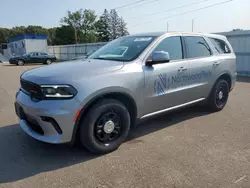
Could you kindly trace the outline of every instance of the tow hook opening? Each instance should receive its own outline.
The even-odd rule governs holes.
[[[62,133],[62,131],[60,127],[56,121],[55,119],[54,121],[54,119],[50,117],[45,117],[43,116],[41,117],[42,121],[49,122],[54,128],[57,132],[57,133],[61,135]]]

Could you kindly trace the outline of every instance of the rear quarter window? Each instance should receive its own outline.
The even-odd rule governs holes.
[[[214,46],[216,51],[221,54],[226,54],[231,53],[231,51],[229,47],[226,43],[225,41],[219,39],[213,38],[209,38],[212,43]]]

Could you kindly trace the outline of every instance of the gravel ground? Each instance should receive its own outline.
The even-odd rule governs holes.
[[[25,70],[38,67],[34,65],[20,67],[0,64],[0,182],[0,188],[35,188],[45,187],[49,188],[80,187],[93,187],[97,188],[116,187],[136,188],[159,187],[207,187],[234,188],[239,187],[250,188],[250,86],[249,79],[241,78],[237,83],[224,110],[218,113],[206,113],[200,108],[194,107],[168,114],[142,122],[130,135],[127,141],[115,152],[101,156],[92,155],[88,151],[77,148],[71,148],[65,145],[52,145],[41,143],[31,138],[22,131],[18,124],[13,105],[15,93],[19,86],[19,76]]]

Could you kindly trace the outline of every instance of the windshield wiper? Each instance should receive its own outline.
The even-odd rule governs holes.
[[[107,58],[103,58],[99,57],[97,58],[91,58],[93,59],[104,60],[117,61],[125,61],[121,59],[117,59]]]

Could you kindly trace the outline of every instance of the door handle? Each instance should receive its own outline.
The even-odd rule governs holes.
[[[215,62],[214,61],[213,66],[219,66],[220,63],[219,62]]]
[[[186,71],[188,69],[184,67],[181,67],[177,70],[180,72]]]

